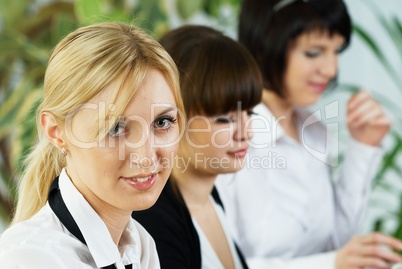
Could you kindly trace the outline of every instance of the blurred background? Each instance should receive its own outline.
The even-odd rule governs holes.
[[[170,29],[186,24],[199,24],[208,25],[219,30],[236,39],[237,18],[241,0],[72,0],[68,1],[22,0],[0,0],[0,234],[9,223],[15,201],[18,178],[23,168],[21,160],[36,140],[36,129],[34,121],[34,111],[41,97],[43,77],[51,50],[63,36],[80,26],[102,21],[120,21],[132,23],[142,28],[157,39]],[[378,230],[402,239],[402,89],[402,0],[345,0],[354,23],[354,30],[351,46],[340,57],[339,85],[335,90],[328,92],[316,106],[310,109],[322,111],[324,122],[334,123],[339,136],[339,148],[335,152],[342,166],[342,150],[349,135],[345,123],[345,104],[352,94],[362,88],[370,90],[375,98],[384,105],[384,109],[394,120],[392,131],[384,141],[385,157],[373,183],[370,205],[362,232]],[[330,107],[336,110],[335,118],[326,119],[325,115]]]

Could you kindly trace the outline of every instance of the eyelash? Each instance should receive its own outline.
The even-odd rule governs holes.
[[[154,129],[161,129],[165,131],[169,131],[172,125],[177,123],[177,119],[171,116],[162,116],[158,118],[152,124]],[[123,122],[117,122],[114,126],[114,127],[110,129],[108,133],[110,137],[117,137],[125,134],[126,132],[126,124]],[[158,122],[161,122],[162,120],[166,125],[168,121],[168,126],[163,126],[159,127],[157,126]]]
[[[306,57],[311,58],[315,58],[322,54],[321,53],[320,51],[305,51],[304,53]],[[344,49],[344,47],[339,48],[335,53],[337,54],[337,55],[341,53]]]
[[[248,116],[254,116],[259,114],[253,111],[254,110],[251,110],[247,111]]]
[[[117,122],[114,127],[109,130],[109,133],[108,131],[109,136],[113,137],[117,137],[122,135],[126,133],[126,124],[123,122]],[[123,133],[119,133],[118,131],[121,127],[124,131]]]
[[[306,57],[310,58],[314,58],[318,57],[321,53],[317,51],[307,51],[304,53]]]
[[[158,129],[160,129],[167,132],[171,129],[172,125],[176,124],[177,123],[177,119],[174,117],[167,115],[157,118],[153,123],[153,128]],[[166,125],[167,122],[168,126],[163,127],[159,127],[157,126],[158,122],[159,122],[163,121]]]
[[[219,116],[214,119],[215,124],[216,123],[221,124],[225,124],[233,122],[235,122],[236,121],[232,118],[228,116]],[[247,110],[247,115],[250,117],[254,115],[258,115],[253,110],[249,110],[248,112]]]

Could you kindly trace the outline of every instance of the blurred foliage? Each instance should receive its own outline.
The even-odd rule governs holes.
[[[34,1],[12,0],[14,1],[1,1],[0,6],[1,31],[0,46],[0,149],[1,154],[0,165],[0,172],[1,186],[7,187],[8,192],[0,192],[0,213],[2,218],[7,220],[14,205],[16,191],[15,184],[20,172],[21,157],[26,153],[35,141],[36,137],[36,130],[34,117],[35,113],[33,108],[41,97],[43,78],[50,52],[54,45],[66,34],[78,26],[73,5],[65,2],[55,2],[44,5],[35,4]]]
[[[157,38],[173,27],[186,23],[190,23],[193,17],[200,16],[211,22],[216,26],[235,27],[233,18],[237,17],[240,0],[105,0],[45,1],[23,0],[13,0],[0,2],[0,139],[0,218],[9,223],[16,197],[16,185],[22,169],[21,165],[25,155],[36,142],[37,134],[35,122],[35,109],[41,100],[43,79],[48,59],[53,47],[67,34],[80,26],[103,21],[118,21],[135,24]]]
[[[399,100],[392,99],[378,91],[377,93],[373,93],[373,97],[382,104],[385,110],[391,114],[394,120],[389,138],[392,140],[392,145],[386,152],[381,165],[373,182],[373,190],[379,189],[385,192],[388,196],[379,196],[374,198],[372,202],[372,206],[377,206],[382,213],[374,222],[373,230],[383,232],[402,239],[402,190],[397,188],[390,178],[397,176],[399,180],[402,180],[402,169],[401,165],[402,149],[402,108]],[[393,82],[402,93],[402,71],[393,67],[391,63],[393,59],[387,58],[381,47],[381,40],[374,38],[368,31],[358,24],[354,24],[354,33],[367,47],[386,71]],[[376,17],[380,25],[395,47],[397,57],[402,65],[402,23],[396,16],[390,17],[385,17],[379,10],[374,1],[367,1],[366,3]],[[397,211],[391,212],[386,208],[390,208],[387,198],[396,196],[399,200],[399,205]],[[356,85],[342,85],[341,88],[350,92],[355,93],[359,91],[361,87]],[[388,231],[386,227],[388,223],[396,223],[396,227],[392,231]]]

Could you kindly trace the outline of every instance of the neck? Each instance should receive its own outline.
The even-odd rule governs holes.
[[[71,176],[66,169],[66,171],[75,187],[83,196],[85,199],[99,216],[105,224],[115,244],[118,245],[124,230],[129,221],[131,217],[131,211],[119,209],[107,203],[101,199],[91,191],[84,185],[79,183],[82,181],[74,180]]]
[[[179,171],[175,169],[173,170],[172,175],[181,193],[186,204],[190,211],[201,208],[209,204],[209,197],[212,191],[217,175],[203,174],[198,170],[193,167],[189,167],[184,171]]]
[[[118,246],[122,235],[131,217],[131,211],[123,210],[115,208],[110,205],[105,203],[96,196],[91,194],[84,195],[85,198],[92,207],[96,212],[105,224],[115,244]]]
[[[298,141],[299,139],[297,131],[297,128],[295,120],[295,109],[293,105],[284,98],[281,97],[272,91],[264,89],[262,96],[262,103],[268,108],[284,130],[286,134]]]
[[[123,214],[120,212],[115,211],[111,211],[109,210],[106,214],[106,210],[102,209],[96,210],[98,214],[104,222],[115,244],[118,246],[122,235],[128,223],[131,216],[131,214],[126,214],[128,213]]]

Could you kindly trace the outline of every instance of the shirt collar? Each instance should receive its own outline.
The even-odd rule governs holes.
[[[261,103],[254,108],[254,111],[257,115],[253,119],[252,126],[254,133],[253,142],[259,145],[268,143],[270,146],[280,140],[288,137],[284,130],[280,124],[280,119],[276,119],[275,117],[265,104]],[[316,115],[310,113],[306,108],[300,107],[295,107],[295,119],[297,123],[297,128],[300,134],[303,128],[303,124],[310,122],[317,122]]]
[[[257,114],[253,117],[252,126],[254,134],[252,141],[257,147],[263,145],[265,145],[269,147],[273,144],[280,139],[286,135],[282,127],[278,121],[267,107],[262,103],[261,103],[255,107],[253,111]]]
[[[61,194],[66,206],[76,222],[87,244],[89,250],[98,268],[99,267],[104,267],[113,264],[120,264],[122,259],[121,255],[110,234],[104,222],[103,221],[73,184],[67,174],[64,167],[59,177],[59,186]],[[122,236],[121,243],[122,250],[127,251],[141,253],[137,251],[139,246],[135,243],[139,241],[139,235],[133,224],[133,220],[131,218]],[[138,255],[128,255],[131,257],[123,256],[125,263],[139,263],[140,261]]]

